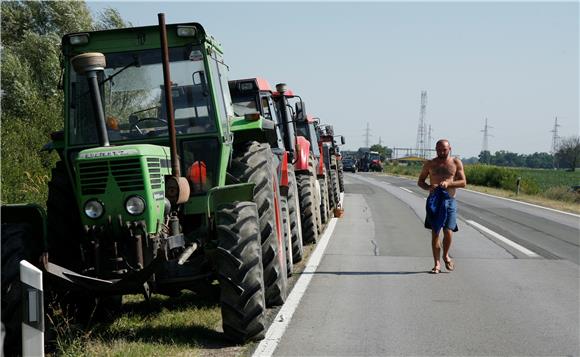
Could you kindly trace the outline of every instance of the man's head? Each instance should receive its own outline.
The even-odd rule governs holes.
[[[451,147],[448,140],[446,139],[441,139],[437,141],[436,146],[437,157],[441,159],[444,159],[448,158],[451,151]]]

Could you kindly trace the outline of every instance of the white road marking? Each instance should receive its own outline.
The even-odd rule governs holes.
[[[329,223],[322,237],[318,243],[304,270],[284,304],[274,319],[264,338],[257,347],[252,357],[272,356],[280,341],[302,297],[306,291],[309,284],[319,264],[336,224],[337,218],[332,218]]]
[[[539,255],[528,249],[518,244],[499,234],[480,224],[471,220],[466,220],[467,223],[475,227],[475,228],[488,234],[508,245],[518,250],[524,254],[530,257],[539,257]]]
[[[403,187],[398,187],[401,189],[410,193],[414,193],[414,192],[408,189]]]
[[[579,217],[580,219],[580,215],[555,209],[537,205],[521,201],[511,199],[497,196],[468,189],[463,188],[463,190],[491,197],[505,200],[530,206],[556,212],[559,213],[566,214],[575,217]]]

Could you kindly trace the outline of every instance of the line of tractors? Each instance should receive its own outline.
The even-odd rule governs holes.
[[[52,170],[46,209],[30,204],[2,206],[2,321],[6,329],[5,352],[19,350],[22,292],[27,288],[18,282],[18,261],[26,259],[42,268],[48,293],[79,319],[103,308],[114,309],[124,294],[142,294],[148,299],[152,293],[175,295],[186,289],[199,293],[218,291],[225,336],[238,343],[264,338],[266,308],[283,304],[288,296],[288,280],[295,264],[303,259],[303,245],[317,242],[335,211],[341,210],[340,194],[344,189],[339,148],[345,137],[335,135],[331,125],[324,125],[307,113],[303,99],[281,83],[272,88],[263,78],[229,80],[221,46],[199,23],[165,24],[163,14],[159,14],[159,25],[64,35],[62,42],[62,56],[64,99],[64,130],[52,134],[44,150],[55,150],[61,158]]]

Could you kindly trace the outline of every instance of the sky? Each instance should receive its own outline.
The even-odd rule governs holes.
[[[503,150],[524,154],[550,152],[556,116],[560,138],[579,134],[579,62],[579,2],[574,2],[214,2],[87,1],[89,8],[95,15],[107,7],[116,8],[123,18],[134,26],[156,25],[158,12],[165,13],[167,23],[198,22],[223,45],[231,79],[263,77],[273,86],[283,81],[306,102],[307,111],[325,123],[334,124],[335,134],[345,135],[345,150],[364,146],[367,123],[370,129],[370,145],[380,143],[386,147],[411,148],[416,147],[422,91],[427,91],[426,122],[432,129],[432,147],[438,138],[448,138],[454,154],[466,158],[478,155],[483,147],[485,117],[489,126],[488,149],[492,152]]]

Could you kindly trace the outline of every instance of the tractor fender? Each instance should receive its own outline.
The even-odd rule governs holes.
[[[287,196],[288,191],[289,187],[288,170],[288,152],[284,151],[278,166],[278,172],[280,191],[282,195]]]
[[[308,171],[309,167],[308,163],[310,151],[310,143],[307,139],[302,136],[297,136],[296,141],[296,160],[294,165],[296,172],[303,171]]]
[[[324,171],[325,166],[324,165],[324,155],[323,146],[322,142],[319,142],[319,147],[320,155],[317,167],[317,176],[320,178],[324,177],[325,172]]]

